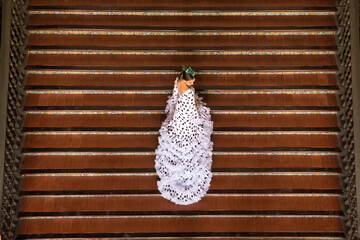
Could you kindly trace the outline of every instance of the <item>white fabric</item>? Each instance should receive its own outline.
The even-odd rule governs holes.
[[[172,95],[168,96],[167,105],[165,109],[166,118],[162,123],[158,140],[159,144],[156,150],[155,167],[157,174],[160,179],[157,183],[159,190],[163,197],[177,204],[186,205],[198,202],[206,193],[209,188],[212,175],[211,171],[213,144],[211,140],[211,135],[213,131],[213,121],[211,121],[210,108],[205,106],[206,105],[198,95],[192,86],[185,92],[181,95],[177,88],[177,84],[178,78],[176,78]]]

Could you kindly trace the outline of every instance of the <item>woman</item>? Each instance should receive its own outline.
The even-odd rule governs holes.
[[[212,176],[211,170],[213,143],[211,140],[211,136],[213,129],[213,121],[211,121],[210,108],[204,106],[207,105],[202,102],[202,97],[199,97],[192,86],[195,81],[195,72],[189,67],[184,67],[179,77],[176,78],[172,95],[168,97],[167,104],[165,111],[167,115],[160,128],[159,144],[156,150],[155,168],[158,176],[158,188],[164,198],[168,199],[177,204],[186,205],[198,202],[206,193],[209,187]]]

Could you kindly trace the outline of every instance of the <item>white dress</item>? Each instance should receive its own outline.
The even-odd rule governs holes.
[[[159,144],[156,150],[155,167],[157,174],[160,179],[157,183],[159,190],[163,197],[177,204],[186,205],[198,202],[206,193],[209,188],[212,175],[211,171],[213,144],[211,140],[211,135],[213,131],[213,121],[211,121],[210,108],[205,107],[206,103],[202,102],[202,97],[199,97],[192,86],[187,91],[182,94],[178,91],[177,86],[178,77],[176,77],[172,95],[168,96],[167,105],[165,109],[166,118],[162,123],[158,140]]]

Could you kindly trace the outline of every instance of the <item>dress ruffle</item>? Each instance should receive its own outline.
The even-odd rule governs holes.
[[[177,89],[177,78],[174,85],[173,94],[168,97],[167,104],[165,111],[167,117],[162,123],[159,131],[160,135],[158,138],[159,144],[156,150],[155,167],[157,173],[160,179],[157,183],[159,190],[163,197],[177,204],[186,205],[197,202],[205,195],[209,188],[212,177],[211,169],[212,161],[213,142],[211,140],[211,135],[213,131],[213,121],[211,121],[210,109],[195,92],[193,87],[181,95]]]

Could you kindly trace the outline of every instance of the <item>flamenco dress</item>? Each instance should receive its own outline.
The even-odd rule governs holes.
[[[178,76],[174,83],[172,95],[168,96],[167,104],[165,110],[166,118],[162,123],[159,131],[158,146],[156,150],[155,166],[156,172],[160,180],[157,181],[158,188],[163,197],[177,204],[184,205],[188,205],[199,201],[208,191],[213,174],[211,172],[213,144],[211,140],[211,135],[213,131],[213,121],[211,121],[210,108],[205,106],[206,105],[198,95],[192,85],[188,90],[182,94],[178,91],[177,86]]]

